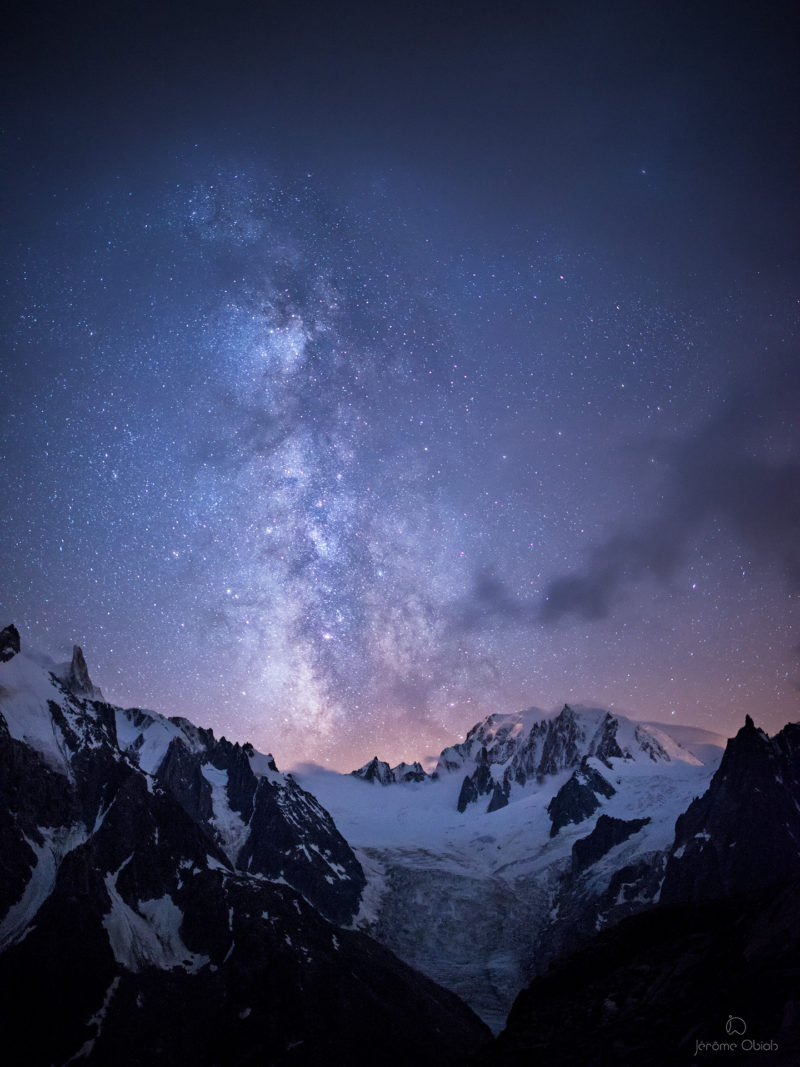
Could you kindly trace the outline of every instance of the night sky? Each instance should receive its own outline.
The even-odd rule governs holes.
[[[748,712],[770,732],[798,716],[800,568],[800,356],[798,352],[800,56],[792,3],[611,3],[90,5],[20,4],[2,43],[2,355],[0,359],[0,626],[14,620],[27,642],[62,660],[81,643],[94,680],[114,702],[178,714],[274,753],[281,768],[309,758],[347,771],[377,753],[393,762],[436,752],[489,712],[576,702],[600,704],[638,717],[734,732]]]

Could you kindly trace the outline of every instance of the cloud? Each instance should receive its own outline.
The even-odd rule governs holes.
[[[791,586],[800,585],[800,461],[794,421],[800,388],[800,371],[796,360],[762,368],[762,380],[727,397],[717,412],[692,435],[676,441],[656,443],[667,472],[667,487],[658,510],[647,521],[615,534],[591,548],[581,571],[556,577],[546,589],[540,607],[540,620],[550,624],[570,614],[589,620],[605,618],[630,589],[649,576],[666,581],[687,561],[703,529],[711,522],[750,553],[754,564],[780,567]]]
[[[451,610],[451,627],[458,632],[467,633],[480,630],[497,623],[510,623],[525,624],[535,621],[536,607],[532,602],[521,600],[515,597],[507,585],[497,574],[493,568],[485,567],[478,570],[473,577],[473,586],[468,596],[457,601]]]
[[[570,615],[592,622],[605,618],[641,583],[648,580],[666,582],[686,564],[710,525],[747,552],[753,565],[780,569],[791,586],[800,587],[800,469],[795,410],[800,391],[800,361],[786,360],[761,368],[761,380],[730,393],[712,416],[690,434],[679,439],[647,441],[647,452],[658,456],[667,479],[660,506],[645,521],[630,519],[625,526],[588,549],[582,569],[553,577],[538,600],[518,596],[490,566],[476,570],[469,593],[449,607],[450,628],[464,635],[500,626],[551,625]]]

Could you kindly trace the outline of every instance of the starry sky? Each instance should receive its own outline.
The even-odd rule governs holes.
[[[573,702],[600,704],[638,717],[734,732],[748,712],[770,732],[798,716],[800,568],[798,38],[790,2],[540,3],[206,4],[18,4],[2,44],[2,355],[0,359],[0,625],[14,620],[27,642],[63,660],[77,641],[108,699],[179,715],[274,752],[281,768],[306,759],[348,771],[377,753],[393,762],[439,751],[487,713]]]

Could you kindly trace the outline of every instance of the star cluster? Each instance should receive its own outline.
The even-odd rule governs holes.
[[[3,180],[17,212],[5,235],[1,550],[3,612],[57,659],[81,642],[95,679],[115,702],[155,707],[275,751],[280,764],[311,758],[347,769],[372,756],[414,759],[442,747],[487,713],[576,699],[731,732],[748,711],[771,729],[796,716],[799,491],[796,261],[765,241],[788,194],[756,209],[762,233],[740,232],[739,200],[765,192],[750,169],[724,183],[723,205],[689,226],[707,191],[706,111],[696,115],[684,96],[696,81],[696,41],[618,82],[617,5],[598,45],[608,64],[598,101],[581,81],[545,66],[531,25],[518,23],[539,64],[471,11],[427,89],[443,124],[435,144],[417,93],[443,27],[434,15],[413,39],[387,21],[333,29],[338,46],[323,54],[324,23],[306,28],[293,81],[276,57],[296,26],[259,24],[251,41],[239,36],[241,64],[224,66],[208,27],[195,38],[213,58],[212,77],[174,26],[162,53],[159,111],[152,81],[133,89],[108,58],[89,63],[127,119],[80,111],[92,83],[81,67],[49,127],[43,101],[18,60],[20,122],[5,131],[12,163]],[[730,160],[742,150],[725,123],[741,102],[731,86],[713,89],[721,130],[716,157]],[[581,20],[547,29],[560,54],[589,54]],[[625,128],[600,149],[587,132],[590,111],[607,129],[622,98]],[[688,138],[667,161],[659,140],[673,133],[681,100]],[[782,56],[777,35],[761,42],[749,79]],[[375,45],[399,31],[398,57],[378,70]],[[333,79],[352,63],[367,91],[355,106],[350,83]],[[664,28],[644,19],[634,29],[651,51]],[[113,44],[120,26],[94,26],[94,44]],[[521,96],[511,112],[503,58]],[[327,108],[342,143],[318,126]],[[187,115],[186,82],[196,90],[195,111]],[[652,129],[630,103],[638,91]],[[381,122],[396,131],[395,142],[377,135]],[[538,141],[552,160],[531,162]],[[749,146],[766,151],[761,126]]]

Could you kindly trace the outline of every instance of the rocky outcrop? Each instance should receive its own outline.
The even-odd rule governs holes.
[[[392,774],[396,782],[422,782],[428,779],[429,777],[420,763],[416,761],[410,764],[402,762],[392,769]]]
[[[0,631],[0,662],[7,662],[20,651],[20,636],[18,631],[14,625],[11,624]]]
[[[304,790],[288,775],[285,780],[270,781],[266,776],[259,780],[253,800],[253,810],[246,837],[236,859],[236,867],[277,880],[282,879],[294,887],[325,916],[335,922],[348,923],[356,912],[366,880],[362,869],[351,848],[339,832],[330,816],[312,795]]]
[[[419,762],[410,763],[402,762],[392,769],[387,762],[381,760],[376,756],[365,765],[351,772],[352,776],[383,785],[387,785],[399,783],[421,782],[431,779]]]
[[[493,791],[495,782],[492,774],[485,746],[478,754],[476,769],[472,775],[467,775],[463,780],[457,803],[457,810],[463,813],[468,805],[474,802],[481,796]]]
[[[603,812],[599,817],[592,832],[586,837],[574,842],[572,849],[572,863],[574,872],[580,872],[595,863],[614,847],[623,842],[649,824],[651,818],[624,820],[609,816]]]
[[[508,805],[509,791],[509,787],[507,782],[502,783],[496,782],[487,809],[487,814],[496,811]]]
[[[543,736],[540,757],[533,770],[534,774],[550,775],[577,764],[583,755],[581,743],[585,738],[581,725],[571,708],[566,704],[559,716],[548,725],[549,727]],[[538,752],[538,745],[534,745],[531,751]]]
[[[800,724],[790,724],[772,738],[756,727],[748,715],[745,724],[728,744],[721,763],[704,795],[693,802],[677,822],[674,846],[670,855],[661,896],[665,903],[699,901],[754,891],[800,875]]]
[[[82,649],[76,644],[73,648],[73,653],[69,668],[64,680],[66,686],[70,692],[77,696],[102,701],[103,697],[102,691],[92,683]]]
[[[159,785],[170,793],[194,821],[209,823],[213,816],[211,785],[202,772],[200,754],[193,753],[177,736],[170,743],[165,756],[156,773],[155,780]]]
[[[11,906],[20,901],[52,833],[57,834],[61,826],[74,824],[79,819],[79,807],[66,777],[54,771],[29,746],[10,736],[4,718],[0,714],[0,851],[3,875],[0,879],[0,949],[4,938],[9,936],[9,928],[3,933],[2,916],[8,916]]]
[[[395,777],[387,762],[380,761],[376,755],[371,761],[350,773],[354,776],[368,782],[376,782],[382,785],[387,785],[395,782]]]
[[[550,836],[554,837],[562,827],[570,823],[579,823],[594,813],[600,806],[599,796],[609,798],[614,795],[615,789],[584,757],[580,766],[549,803],[547,810],[551,820]]]

